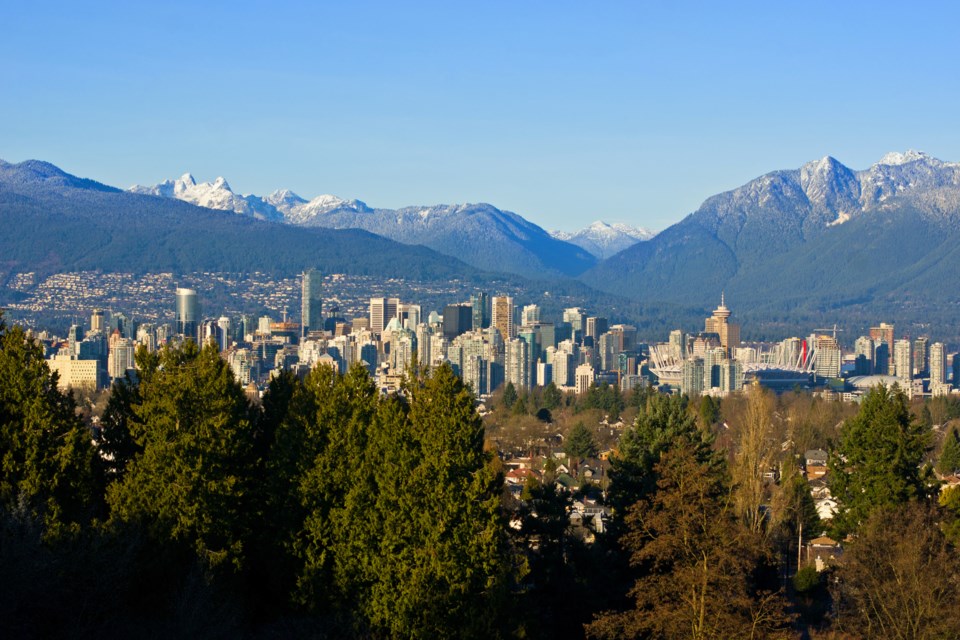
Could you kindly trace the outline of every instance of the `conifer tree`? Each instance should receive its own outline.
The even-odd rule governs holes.
[[[831,489],[839,504],[839,510],[832,523],[838,535],[844,536],[852,531],[877,508],[895,506],[926,495],[926,481],[920,465],[929,442],[929,432],[919,423],[912,421],[904,392],[897,387],[890,388],[879,386],[874,388],[864,397],[858,414],[843,425],[840,441],[830,457]]]
[[[423,379],[413,381],[409,390],[410,408],[405,420],[398,414],[390,445],[392,462],[386,465],[376,508],[383,532],[374,572],[376,580],[371,589],[369,617],[372,626],[392,637],[441,637],[454,631],[464,637],[487,637],[496,631],[506,575],[504,530],[500,518],[501,476],[492,454],[483,448],[483,425],[475,409],[473,395],[448,366],[442,366]]]
[[[130,522],[142,526],[159,542],[179,542],[193,548],[203,563],[209,567],[228,566],[239,568],[243,564],[244,548],[253,515],[250,510],[253,427],[250,408],[244,392],[216,347],[208,344],[201,351],[191,340],[180,349],[164,348],[153,364],[142,371],[138,402],[133,405],[134,418],[130,423],[134,441],[143,451],[129,463],[123,480],[108,487],[108,500],[114,522]]]
[[[31,517],[40,519],[45,524],[45,536],[51,538],[69,530],[75,530],[91,517],[94,504],[93,477],[94,449],[91,445],[91,433],[77,415],[73,395],[58,390],[58,377],[49,370],[40,347],[18,326],[7,328],[0,313],[0,508],[10,511],[16,507],[27,510]]]

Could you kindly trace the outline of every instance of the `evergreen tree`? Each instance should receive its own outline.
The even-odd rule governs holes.
[[[366,483],[358,484],[358,479],[364,478],[369,429],[377,409],[378,393],[365,369],[357,364],[343,377],[328,366],[316,367],[290,397],[288,414],[278,428],[268,471],[271,500],[268,511],[276,523],[277,537],[284,541],[290,557],[296,560],[296,600],[313,612],[353,611],[353,603],[348,603],[355,586],[350,577],[337,567],[337,561],[348,561],[352,556],[343,554],[358,523],[350,521],[351,497],[370,492],[369,501],[375,499],[376,491]],[[357,566],[370,558],[356,558]]]
[[[494,455],[483,448],[483,425],[475,409],[472,394],[447,365],[411,384],[409,414],[398,415],[389,448],[391,462],[383,469],[381,489],[376,507],[380,528],[379,554],[370,560],[376,580],[372,586],[368,615],[372,627],[391,637],[441,637],[454,631],[464,637],[486,637],[496,632],[506,579],[505,540],[499,512],[502,479]]]
[[[937,466],[938,470],[941,474],[952,474],[960,471],[960,432],[957,428],[953,428],[947,433],[942,446]]]
[[[207,567],[243,566],[245,540],[249,535],[253,431],[251,412],[245,394],[216,347],[208,344],[201,351],[191,340],[180,349],[166,348],[155,359],[156,368],[145,367],[139,389],[139,401],[133,405],[134,419],[130,421],[131,433],[142,452],[129,463],[122,480],[108,487],[108,499],[114,523],[131,523],[144,527],[157,542],[180,542],[191,547]]]
[[[128,464],[142,450],[132,436],[131,421],[136,419],[132,408],[139,402],[139,384],[134,382],[129,375],[125,374],[124,378],[114,382],[106,407],[101,418],[96,440],[108,482],[116,481],[122,479]],[[143,359],[142,354],[137,358]]]
[[[542,407],[552,411],[560,407],[563,400],[562,394],[553,381],[551,380],[543,390],[542,397]]]
[[[596,441],[592,432],[586,427],[582,421],[578,421],[568,434],[564,444],[564,451],[570,458],[574,469],[578,469],[583,459],[596,456],[598,452]]]
[[[702,460],[716,457],[712,450],[713,438],[711,433],[698,427],[696,419],[688,410],[688,402],[686,396],[669,396],[654,394],[649,396],[646,406],[638,415],[633,426],[625,431],[620,440],[616,454],[612,459],[610,495],[610,503],[617,515],[622,517],[630,506],[653,490],[657,484],[654,469],[663,452],[667,450],[674,439],[681,435],[698,444],[699,455]]]
[[[51,539],[68,530],[76,530],[92,516],[95,502],[93,476],[94,448],[90,445],[91,433],[77,415],[73,396],[58,390],[58,377],[49,370],[40,347],[19,327],[6,328],[0,313],[0,508],[9,512],[14,509],[26,510],[29,518],[39,518],[45,524],[45,535]]]
[[[905,393],[897,387],[890,388],[879,386],[874,388],[864,397],[858,414],[844,424],[839,444],[830,456],[831,490],[839,505],[839,511],[832,522],[838,536],[843,536],[852,531],[878,507],[892,507],[925,495],[926,481],[920,466],[929,441],[929,432],[919,424],[912,422]]]
[[[502,399],[503,404],[508,410],[512,408],[518,397],[516,388],[512,381],[506,383],[503,390]]]

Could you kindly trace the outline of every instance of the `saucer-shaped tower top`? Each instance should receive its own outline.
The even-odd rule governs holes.
[[[713,317],[719,319],[721,318],[725,320],[730,317],[732,313],[725,305],[724,297],[724,293],[722,291],[721,296],[721,302],[719,306],[715,309],[713,313]]]

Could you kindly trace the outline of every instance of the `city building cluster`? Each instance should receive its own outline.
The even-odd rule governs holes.
[[[240,382],[252,392],[262,391],[276,372],[292,371],[302,376],[321,364],[342,372],[358,363],[365,367],[383,391],[396,391],[413,367],[433,367],[446,362],[482,397],[509,383],[519,390],[550,385],[581,395],[593,384],[606,383],[625,391],[644,385],[688,394],[724,396],[754,382],[777,390],[818,388],[853,401],[872,385],[897,383],[913,396],[950,394],[960,379],[960,355],[925,337],[896,339],[893,324],[882,323],[854,341],[854,350],[845,353],[837,338],[838,329],[819,329],[805,338],[792,337],[776,343],[745,343],[724,297],[699,332],[671,331],[668,342],[644,342],[633,325],[612,323],[579,307],[566,307],[558,317],[547,318],[538,304],[518,304],[512,295],[476,292],[467,299],[427,311],[419,302],[403,302],[400,297],[370,297],[365,312],[346,317],[338,304],[324,306],[324,278],[312,268],[301,275],[299,285],[300,315],[290,319],[285,308],[281,316],[205,315],[196,288],[176,287],[174,299],[174,322],[135,322],[121,312],[92,311],[87,329],[73,324],[65,340],[39,333],[47,346],[49,363],[64,387],[97,389],[136,371],[134,354],[138,345],[150,350],[191,339],[201,344],[215,343]]]

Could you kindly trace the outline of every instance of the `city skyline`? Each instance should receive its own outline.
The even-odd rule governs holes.
[[[545,228],[576,230],[597,219],[662,229],[696,209],[706,197],[774,169],[793,167],[828,154],[863,169],[890,150],[919,149],[947,160],[960,158],[960,136],[950,124],[958,89],[937,79],[957,76],[959,61],[951,30],[959,9],[947,3],[929,3],[908,11],[896,3],[812,5],[803,13],[747,4],[734,6],[636,5],[521,7],[493,4],[469,11],[430,3],[405,8],[384,4],[316,7],[286,2],[268,11],[235,3],[203,20],[186,5],[163,11],[107,4],[95,8],[12,6],[0,34],[16,54],[0,64],[0,79],[10,92],[0,111],[0,158],[14,162],[36,157],[118,186],[156,182],[190,171],[208,181],[221,174],[241,193],[264,193],[284,187],[308,196],[330,193],[385,208],[443,203],[486,202],[517,212]],[[472,33],[483,36],[481,46],[463,46]]]

